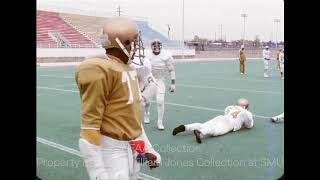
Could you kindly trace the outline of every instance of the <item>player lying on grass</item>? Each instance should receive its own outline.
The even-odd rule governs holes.
[[[189,131],[193,131],[195,136],[198,143],[202,143],[204,136],[208,135],[213,136],[217,136],[226,134],[232,131],[237,131],[243,128],[253,128],[253,117],[252,113],[248,111],[249,104],[247,99],[242,98],[237,101],[236,105],[232,105],[225,108],[224,114],[216,117],[204,123],[194,123],[185,125],[181,125],[175,128],[172,133],[174,136],[180,132]]]

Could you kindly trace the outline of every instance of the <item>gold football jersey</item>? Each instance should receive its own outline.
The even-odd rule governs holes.
[[[140,118],[141,109],[140,104],[141,98],[136,71],[116,57],[108,55],[104,58],[100,56],[87,59],[80,64],[76,69],[76,80],[80,95],[81,101],[81,129],[95,130],[99,130],[101,134],[118,140],[132,140],[139,136],[142,132]]]
[[[246,59],[245,55],[244,50],[240,50],[240,59],[241,61],[246,60]]]

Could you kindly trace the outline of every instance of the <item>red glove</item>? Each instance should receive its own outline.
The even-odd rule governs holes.
[[[145,144],[143,140],[134,140],[130,141],[131,148],[140,154],[144,153],[145,149]]]

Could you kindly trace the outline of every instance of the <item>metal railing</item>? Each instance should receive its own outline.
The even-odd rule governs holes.
[[[94,44],[86,44],[70,43],[66,46],[62,46],[58,44],[60,43],[50,43],[52,42],[44,43],[39,43],[41,42],[37,43],[37,48],[99,48],[101,47]],[[170,42],[168,43],[163,43],[163,48],[168,49],[181,49],[181,45],[175,42]],[[150,44],[150,42],[144,42],[144,46],[145,48],[149,48]],[[194,49],[194,48],[186,46],[184,46],[184,49]]]

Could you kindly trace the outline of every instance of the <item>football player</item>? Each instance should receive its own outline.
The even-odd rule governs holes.
[[[268,72],[270,57],[270,51],[268,46],[267,45],[263,51],[264,67],[264,77],[267,78],[269,77]]]
[[[157,89],[156,95],[157,105],[158,116],[157,127],[159,130],[164,130],[163,120],[164,112],[164,101],[165,93],[164,72],[167,70],[169,74],[171,84],[169,90],[171,92],[175,92],[176,86],[175,87],[176,81],[175,71],[174,69],[173,62],[173,58],[169,52],[162,49],[162,44],[159,39],[154,39],[151,44],[151,48],[152,52],[147,52],[146,57],[150,60],[152,67],[152,73],[155,78],[156,82],[158,88]],[[147,110],[147,114],[149,114],[150,106],[149,106]],[[145,123],[149,123],[149,119],[145,119]]]
[[[102,42],[102,46],[106,52],[104,56],[93,57],[85,60],[76,68],[75,77],[77,85],[79,90],[81,103],[81,126],[79,144],[79,148],[87,170],[91,180],[107,180],[111,179],[124,180],[129,180],[137,179],[140,169],[140,165],[138,161],[138,157],[144,157],[148,162],[148,167],[153,168],[158,167],[161,160],[160,156],[152,147],[144,131],[140,118],[141,106],[140,108],[141,99],[138,82],[135,69],[129,66],[137,50],[140,39],[138,27],[135,22],[127,18],[118,17],[107,19],[101,38]]]
[[[279,70],[280,70],[280,57],[279,56],[282,50],[283,49],[279,48],[276,54],[276,62],[277,60],[276,69]]]
[[[284,49],[282,49],[280,54],[279,56],[280,68],[281,78],[283,81],[284,77]]]
[[[239,50],[239,54],[240,68],[240,73],[241,75],[246,74],[245,71],[245,64],[246,58],[244,50],[244,45],[241,45],[241,49]]]
[[[249,104],[247,99],[242,98],[237,101],[236,105],[232,105],[225,108],[224,114],[216,117],[204,123],[194,123],[185,125],[181,125],[175,128],[172,133],[174,136],[180,132],[189,131],[193,131],[195,136],[198,143],[202,143],[204,136],[209,135],[214,136],[218,136],[223,135],[232,131],[237,131],[243,128],[253,128],[253,117],[252,113],[248,111]]]
[[[272,122],[277,123],[284,122],[284,113],[281,114],[273,117],[271,119]]]

